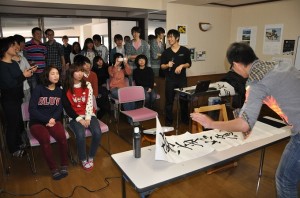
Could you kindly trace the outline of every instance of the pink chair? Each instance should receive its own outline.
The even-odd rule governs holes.
[[[109,93],[109,100],[112,107],[113,107],[114,115],[115,120],[117,120],[117,119],[119,116],[118,112],[119,104],[119,100],[115,98],[113,98]],[[126,87],[129,86],[129,79],[126,77],[124,78]],[[106,86],[107,84],[107,90],[110,90],[110,79],[107,79]]]
[[[144,88],[140,86],[129,86],[131,87],[126,87],[118,89],[119,107],[119,111],[125,115],[131,118],[133,122],[139,122],[148,120],[156,118],[156,116],[158,116],[157,112],[154,111],[145,107],[144,108],[145,102],[145,97]],[[142,107],[133,110],[123,111],[121,108],[121,104],[132,102],[139,102],[137,101],[142,101],[143,103]],[[119,123],[119,119],[118,118],[117,131],[118,132]]]
[[[31,156],[31,160],[29,159],[30,166],[32,171],[35,174],[37,172],[35,163],[33,149],[31,148],[35,147],[40,146],[40,145],[37,139],[34,138],[30,132],[29,125],[30,117],[28,109],[29,109],[29,104],[28,102],[24,102],[21,106],[22,111],[22,115],[25,127],[25,129],[27,133],[27,142],[29,146],[30,144]],[[74,163],[73,156],[70,149],[69,142],[68,140],[68,153],[72,163]],[[50,135],[50,142],[51,144],[56,142],[56,140],[52,137]],[[69,139],[70,137],[67,131],[65,129],[66,138]]]

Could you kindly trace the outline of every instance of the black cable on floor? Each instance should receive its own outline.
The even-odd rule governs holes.
[[[69,198],[73,196],[77,188],[82,188],[89,192],[95,192],[100,191],[106,189],[109,185],[110,184],[109,180],[112,179],[118,179],[122,177],[105,177],[104,180],[106,184],[105,186],[95,190],[91,190],[84,186],[79,185],[74,187],[72,192],[71,195],[67,196],[61,196],[52,191],[48,188],[44,188],[41,190],[37,192],[29,194],[18,194],[4,190],[5,189],[0,189],[0,194],[7,194],[13,196],[34,196],[44,191],[48,191],[49,192],[56,197],[61,198]]]

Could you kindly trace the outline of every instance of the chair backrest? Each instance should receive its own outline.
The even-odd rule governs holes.
[[[225,104],[216,104],[218,105],[203,106],[199,108],[195,108],[194,111],[194,112],[198,113],[202,113],[207,112],[219,110],[219,121],[228,121],[228,118]],[[192,133],[195,133],[203,131],[203,129],[202,125],[197,122],[193,121],[192,126]]]
[[[22,113],[22,117],[24,122],[26,122],[30,120],[29,109],[29,102],[26,102],[22,103],[21,107]]]
[[[130,102],[141,101],[145,100],[145,95],[144,88],[140,86],[128,86],[130,87],[125,87],[118,89],[118,95],[119,103],[126,103]]]

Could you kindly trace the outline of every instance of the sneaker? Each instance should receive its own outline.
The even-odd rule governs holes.
[[[61,166],[60,171],[59,171],[62,176],[63,179],[65,177],[69,175],[68,174],[67,166]]]
[[[91,167],[93,168],[94,165],[93,158],[89,158],[88,161],[89,162]]]
[[[83,162],[82,160],[82,165],[83,169],[87,171],[91,171],[93,168],[93,166],[91,166],[90,162],[89,162],[85,160]]]
[[[56,169],[57,170],[53,170],[52,173],[52,179],[55,180],[59,180],[63,178],[63,177],[60,172]]]

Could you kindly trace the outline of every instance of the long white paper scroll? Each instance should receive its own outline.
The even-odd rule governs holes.
[[[174,163],[178,163],[189,160],[204,156],[214,151],[222,151],[230,148],[236,146],[256,141],[262,139],[267,138],[276,134],[285,132],[285,130],[276,128],[266,124],[257,121],[250,135],[246,140],[241,132],[230,132],[215,130],[217,129],[194,134],[187,132],[181,135],[175,136],[165,136],[162,131],[162,127],[157,117],[156,119],[156,145],[155,160],[163,160]]]

